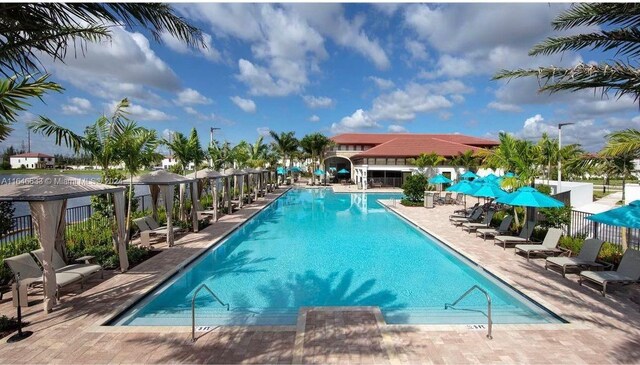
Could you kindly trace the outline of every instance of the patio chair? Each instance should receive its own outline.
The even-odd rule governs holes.
[[[458,205],[462,205],[463,203],[464,194],[460,193],[457,193],[456,197],[452,204]]]
[[[562,230],[557,228],[550,228],[547,232],[543,241],[541,244],[517,244],[515,247],[514,254],[521,252],[526,254],[527,261],[529,260],[531,254],[544,254],[548,255],[561,254],[570,254],[569,250],[557,246],[562,235]]]
[[[470,210],[468,214],[451,214],[449,217],[450,222],[452,222],[454,220],[465,219],[469,218],[478,210],[482,211],[482,208],[478,206],[476,206]]]
[[[82,276],[82,283],[88,277],[99,272],[101,274],[101,278],[104,278],[104,274],[102,266],[95,264],[73,264],[67,265],[58,252],[54,250],[53,255],[53,260],[52,264],[54,269],[57,273],[72,273],[77,274]],[[38,249],[31,252],[43,266],[44,253],[44,249]]]
[[[486,240],[486,237],[489,236],[494,237],[500,235],[504,235],[509,232],[513,220],[513,216],[509,215],[505,215],[498,228],[478,228],[476,231],[476,236],[482,235],[483,239]]]
[[[486,213],[484,218],[482,222],[478,223],[463,223],[462,225],[462,229],[463,231],[467,231],[469,234],[475,231],[480,228],[485,228],[489,227],[495,213],[495,210],[491,209]]]
[[[26,253],[12,257],[6,258],[4,261],[10,269],[14,275],[20,274],[20,289],[27,288],[43,283],[43,272],[34,259],[29,253]],[[56,296],[59,300],[59,289],[79,281],[82,283],[83,277],[77,273],[67,272],[56,272],[56,281],[57,287]]]
[[[594,238],[585,240],[577,256],[573,257],[549,257],[546,259],[545,268],[547,270],[551,267],[557,267],[562,269],[562,276],[566,277],[567,269],[592,268],[598,268],[606,266],[604,264],[596,262],[599,253],[604,242],[603,240],[595,239]]]
[[[143,218],[147,224],[150,230],[154,232],[154,233],[163,234],[167,235],[167,226],[161,226],[150,216],[145,216]],[[174,233],[181,232],[183,228],[172,226]]]
[[[197,219],[200,220],[206,218],[210,218],[214,216],[215,214],[215,210],[211,209],[204,209],[201,204],[199,200],[196,200],[195,207],[196,205],[196,209]]]
[[[473,210],[479,206],[479,202],[477,203],[475,203],[472,207],[465,209],[459,209],[454,211],[452,216],[468,216]]]
[[[456,218],[450,219],[450,222],[455,226],[460,226],[465,223],[471,223],[478,222],[481,218],[483,211],[479,206],[472,214],[470,217],[466,218]]]
[[[519,235],[517,236],[502,235],[494,236],[494,244],[498,244],[496,243],[501,242],[504,250],[508,244],[526,243],[530,242],[530,238],[533,232],[535,226],[535,222],[531,221],[527,221],[524,225],[521,230]]]
[[[602,286],[602,295],[606,297],[606,291],[608,284],[613,283],[624,284],[628,284],[640,282],[640,251],[632,249],[627,249],[624,254],[616,271],[584,271],[580,272],[579,284],[581,285],[585,281],[593,282]]]

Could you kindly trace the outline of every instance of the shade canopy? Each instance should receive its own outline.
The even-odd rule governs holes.
[[[320,175],[324,175],[325,173],[325,171],[321,169],[316,169],[318,170],[315,170],[314,174],[320,176]]]
[[[450,183],[453,181],[442,174],[439,174],[435,176],[431,178],[430,178],[428,182],[432,184],[441,184]]]
[[[509,194],[498,186],[498,185],[491,182],[485,182],[477,185],[475,189],[468,194],[475,197],[498,198],[505,196]]]
[[[475,190],[474,184],[466,180],[463,180],[451,186],[444,190],[448,191],[460,193],[467,194],[474,190]]]
[[[300,168],[296,166],[292,167],[289,170],[289,171],[294,172],[300,172],[304,171]]]
[[[343,168],[344,169],[342,169],[336,172],[339,174],[348,174],[349,172],[349,170],[347,170]]]
[[[276,171],[278,175],[284,175],[286,172],[286,170],[282,167],[278,167]]]
[[[262,171],[252,168],[246,168],[242,170],[249,174],[256,174]]]
[[[114,186],[98,183],[93,180],[76,178],[63,175],[57,175],[53,174],[44,176],[20,178],[10,184],[0,184],[0,201],[45,201],[60,200],[93,195],[112,193],[124,190],[125,188],[121,186]]]
[[[484,180],[494,180],[498,179],[498,176],[492,173],[489,174],[483,177]]]
[[[520,206],[540,208],[556,208],[565,206],[562,202],[552,197],[542,193],[531,187],[526,186],[520,188],[514,192],[496,200],[496,202],[514,206]]]
[[[228,168],[224,170],[223,169],[222,173],[228,176],[235,176],[246,175],[247,173],[241,170],[233,168]]]
[[[474,179],[478,178],[478,175],[471,171],[466,171],[465,173],[461,175],[461,178],[464,179]]]
[[[640,200],[635,200],[628,205],[620,207],[586,217],[586,219],[605,224],[616,226],[631,228],[640,228]]]
[[[513,172],[508,172],[503,176],[506,178],[517,178],[517,175]]]
[[[194,179],[196,178],[201,179],[211,179],[225,177],[226,175],[215,170],[210,168],[206,168],[199,170],[196,172],[186,175],[187,178]]]
[[[134,176],[131,182],[134,185],[173,185],[182,184],[194,181],[194,178],[187,177],[174,173],[164,170],[157,170],[145,174]],[[123,181],[122,183],[128,185],[130,181]]]

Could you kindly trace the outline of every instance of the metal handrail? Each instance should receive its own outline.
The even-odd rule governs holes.
[[[226,303],[222,302],[216,294],[205,284],[201,284],[196,290],[192,298],[192,304],[191,308],[192,318],[192,342],[195,342],[195,301],[196,297],[200,290],[205,289],[209,292],[214,299],[223,306],[226,306],[228,312],[230,309],[230,307],[228,303]]]
[[[491,299],[487,291],[477,285],[473,285],[452,304],[445,303],[445,310],[449,308],[453,307],[474,290],[478,290],[482,292],[485,296],[487,300],[487,307],[488,327],[488,331],[487,338],[492,339],[492,327],[491,304]]]

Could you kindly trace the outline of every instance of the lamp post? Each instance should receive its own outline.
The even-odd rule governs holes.
[[[208,146],[212,147],[213,145],[213,135],[215,130],[219,130],[222,128],[214,127],[210,127],[210,145]],[[213,168],[213,159],[210,154],[209,165],[210,166],[208,167]]]
[[[561,191],[561,180],[562,182],[561,173],[561,158],[562,160],[561,151],[562,146],[561,139],[561,134],[562,128],[563,126],[575,124],[576,123],[559,123],[558,126],[558,149],[559,147],[558,154],[558,172],[557,185],[557,189],[556,194],[560,193]]]

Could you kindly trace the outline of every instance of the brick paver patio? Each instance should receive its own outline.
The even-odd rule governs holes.
[[[123,274],[111,275],[104,280],[94,279],[88,289],[71,288],[53,313],[45,316],[37,295],[30,296],[34,305],[25,310],[25,317],[34,336],[15,344],[0,343],[0,363],[330,363],[636,363],[640,362],[640,311],[637,288],[626,287],[603,299],[593,288],[578,287],[574,274],[564,278],[559,274],[544,270],[542,259],[527,260],[490,243],[451,227],[447,218],[454,207],[438,207],[431,210],[398,206],[390,208],[433,234],[452,247],[570,322],[566,324],[534,325],[495,325],[493,340],[485,339],[485,331],[471,330],[464,326],[428,325],[421,326],[385,325],[378,308],[365,307],[309,308],[301,309],[297,326],[265,327],[220,327],[206,333],[198,333],[195,344],[190,341],[190,327],[109,327],[100,325],[120,308],[152,288],[182,263],[211,245],[278,196],[271,193],[264,199],[220,220],[202,231],[182,237],[170,248]],[[6,297],[0,304],[0,312],[11,316],[15,311]]]

